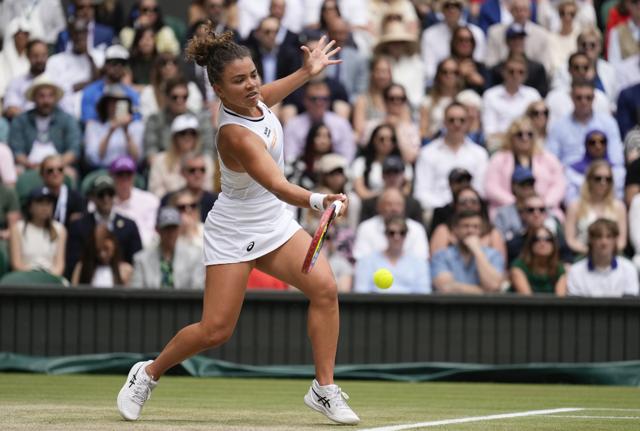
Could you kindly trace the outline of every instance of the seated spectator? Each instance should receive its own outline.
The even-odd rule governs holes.
[[[70,49],[56,54],[50,57],[46,65],[47,73],[64,91],[64,96],[60,102],[60,107],[75,118],[80,118],[81,112],[81,101],[83,89],[98,78],[98,69],[95,63],[102,64],[102,53],[89,52],[88,43],[89,21],[78,18],[71,18],[68,24],[69,32],[71,36],[72,45]]]
[[[378,199],[378,215],[368,219],[359,224],[357,228],[355,241],[353,249],[353,256],[357,260],[370,254],[377,251],[382,251],[386,249],[388,245],[387,239],[384,234],[385,228],[385,221],[394,216],[405,217],[405,199],[401,191],[393,188],[384,191]],[[428,257],[428,241],[425,230],[422,224],[410,219],[406,219],[407,235],[403,245],[403,250],[425,261]]]
[[[626,246],[627,233],[626,210],[623,202],[615,198],[613,187],[613,178],[611,165],[605,160],[596,160],[587,169],[584,182],[581,188],[580,198],[569,205],[567,209],[565,226],[568,246],[576,253],[586,255],[588,251],[588,228],[597,219],[604,218],[612,221],[617,224],[617,229],[621,235],[616,235],[618,251],[624,250]]]
[[[357,142],[362,142],[365,138],[364,136],[367,123],[372,122],[381,121],[385,116],[385,105],[383,91],[392,83],[391,68],[389,60],[383,56],[376,56],[369,62],[369,84],[367,90],[356,98],[353,108],[353,116],[352,120],[354,132]]]
[[[338,292],[351,292],[354,273],[354,266],[340,249],[341,244],[340,239],[340,233],[345,231],[345,229],[333,226],[329,232],[325,237],[325,245],[324,250],[326,251],[329,264],[336,280]],[[352,239],[352,234],[347,233],[348,234]]]
[[[98,224],[94,229],[93,233],[87,237],[81,260],[75,266],[71,280],[72,285],[88,285],[99,288],[108,288],[120,286],[127,286],[131,277],[133,270],[132,265],[123,260],[118,245],[118,240],[105,224]]]
[[[640,27],[640,4],[635,1],[627,1],[626,6],[630,14],[630,19],[624,23],[621,23],[610,30],[607,54],[608,61],[613,64],[620,62],[633,55],[640,53],[640,36],[637,34]]]
[[[405,213],[407,217],[422,224],[422,208],[417,200],[410,195],[410,182],[405,173],[407,166],[398,155],[390,155],[383,160],[381,170],[382,182],[382,186],[379,193],[369,198],[362,201],[361,208],[360,221],[363,221],[376,215],[376,210],[377,200],[380,194],[385,190],[390,188],[394,188],[401,191],[405,198]]]
[[[335,152],[345,157],[348,162],[352,160],[356,150],[352,128],[347,120],[335,113],[328,110],[329,106],[330,94],[327,84],[322,81],[315,81],[307,84],[304,91],[304,103],[306,111],[288,120],[284,128],[284,153],[287,161],[291,162],[299,157],[303,151],[308,133],[312,125],[316,123],[323,123],[329,128],[332,139],[332,147]]]
[[[8,82],[3,102],[4,112],[4,116],[10,119],[34,107],[34,103],[26,99],[26,93],[35,78],[44,73],[47,66],[48,56],[48,48],[46,43],[38,39],[31,39],[27,45],[27,56],[30,66],[28,71],[25,75],[18,76]],[[5,142],[7,141],[0,136],[0,142]]]
[[[150,84],[150,78],[153,66],[157,57],[158,53],[155,42],[156,33],[153,27],[148,26],[144,26],[135,29],[134,37],[130,50],[130,68],[132,77],[132,81],[136,90],[140,93],[144,86]]]
[[[428,263],[423,259],[404,250],[404,243],[408,230],[405,218],[401,216],[394,216],[385,221],[385,234],[388,245],[384,251],[376,251],[357,260],[353,292],[360,293],[381,293],[400,294],[404,293],[427,294],[431,292],[431,283],[429,275]],[[389,289],[383,290],[377,288],[373,279],[374,273],[381,268],[387,268],[393,275],[393,283]]]
[[[150,84],[143,87],[140,94],[140,113],[145,121],[152,115],[164,110],[169,103],[165,90],[168,82],[174,79],[183,79],[182,75],[178,67],[178,57],[168,53],[160,53],[155,58],[150,74]],[[203,108],[203,95],[195,82],[189,81],[187,85],[188,87],[188,97],[186,103],[187,110],[193,112],[200,112]]]
[[[505,35],[508,52],[507,58],[514,57],[522,57],[526,63],[526,74],[523,84],[528,87],[536,89],[543,98],[547,94],[549,87],[545,65],[528,57],[526,54],[525,44],[526,46],[527,33],[523,27],[516,23],[508,27]],[[504,60],[492,67],[489,73],[490,77],[488,86],[495,86],[503,83],[504,79],[504,75],[503,70],[507,61]]]
[[[452,201],[451,191],[448,186],[448,177],[453,168],[465,168],[472,176],[472,186],[482,194],[484,194],[484,179],[488,158],[486,150],[473,142],[470,138],[466,137],[467,125],[467,109],[462,105],[454,101],[445,111],[445,123],[447,127],[443,135],[421,149],[415,168],[414,196],[421,204],[424,211],[431,211],[435,208],[443,206]]]
[[[67,235],[66,230],[63,225],[53,219],[54,199],[53,195],[45,187],[37,187],[30,192],[25,208],[24,220],[18,220],[11,229],[9,234],[11,267],[13,271],[23,271],[42,270],[58,276],[63,275],[65,258],[65,247]]]
[[[6,142],[8,141],[10,125],[6,118],[0,116],[0,139],[0,143]],[[0,115],[2,114],[2,111],[0,107]]]
[[[136,166],[134,161],[128,156],[121,156],[114,161],[110,166],[109,171],[114,181],[115,193],[114,209],[116,213],[133,220],[137,225],[142,241],[143,246],[147,246],[154,240],[155,234],[155,218],[159,205],[159,198],[147,191],[134,187],[134,179],[136,172]]]
[[[156,47],[159,52],[169,52],[176,55],[180,52],[180,44],[173,30],[164,21],[163,15],[157,0],[138,0],[132,7],[129,16],[129,20],[126,27],[121,30],[119,34],[119,40],[126,49],[132,49],[135,33],[135,29],[142,27],[149,27],[153,28],[156,34]]]
[[[503,205],[497,208],[493,221],[495,226],[500,232],[505,240],[508,241],[523,230],[523,226],[520,213],[525,207],[525,201],[531,196],[536,194],[534,187],[536,180],[530,169],[522,167],[517,167],[511,179],[511,191],[515,199],[513,203]],[[543,205],[546,213],[546,206]]]
[[[553,48],[550,53],[551,75],[557,70],[565,67],[570,55],[577,51],[577,39],[581,28],[580,24],[576,18],[578,11],[578,6],[575,0],[559,0],[555,6],[559,20],[559,28],[550,32],[549,39],[549,43]],[[550,5],[552,2],[544,2]]]
[[[331,133],[328,127],[322,123],[318,123],[311,126],[308,133],[303,153],[294,161],[287,164],[285,174],[289,181],[309,190],[315,188],[317,181],[317,173],[318,161],[324,156],[333,152],[331,137]],[[343,159],[341,155],[334,155]]]
[[[588,228],[588,248],[587,257],[573,265],[568,274],[567,294],[575,296],[606,297],[619,297],[629,295],[637,296],[639,292],[638,274],[631,261],[621,256],[616,256],[617,244],[621,243],[619,237],[621,233],[615,221],[599,218],[594,221]]]
[[[362,150],[362,155],[354,160],[351,167],[353,181],[353,188],[361,200],[366,200],[379,196],[383,188],[383,173],[382,167],[385,160],[391,156],[401,157],[401,152],[396,137],[395,129],[390,124],[381,124],[374,129],[368,143]],[[403,171],[406,181],[406,187],[405,191],[408,192],[413,176],[413,171],[410,164],[405,164]]]
[[[190,153],[182,157],[181,164],[181,173],[185,181],[185,185],[183,189],[189,191],[198,204],[200,211],[200,219],[203,223],[218,197],[218,194],[205,190],[203,185],[209,180],[205,177],[206,167],[206,157],[202,154],[194,153]],[[161,206],[167,206],[172,193],[168,193],[161,199]]]
[[[485,179],[485,191],[490,207],[490,214],[493,218],[498,207],[512,203],[516,200],[511,189],[514,175],[518,173],[518,170],[526,169],[528,174],[533,174],[536,192],[545,198],[546,206],[561,217],[562,213],[559,207],[565,195],[566,183],[563,167],[557,158],[550,152],[546,150],[534,132],[531,122],[524,116],[513,121],[506,132],[501,149],[492,155],[489,162]]]
[[[585,175],[587,170],[593,161],[598,160],[605,160],[611,165],[607,153],[607,137],[605,133],[599,130],[590,130],[585,137],[585,153],[581,160],[570,165],[566,168],[567,188],[565,199],[567,205],[574,201],[580,197],[580,190],[585,180]],[[626,172],[624,166],[612,166],[613,174],[615,198],[619,199],[623,199],[623,194],[624,180]]]
[[[108,175],[99,175],[93,181],[88,192],[88,197],[91,202],[92,211],[86,213],[78,220],[71,223],[68,229],[68,237],[66,251],[65,276],[70,279],[77,262],[80,260],[84,242],[92,235],[96,226],[105,224],[114,236],[123,261],[132,264],[134,254],[142,249],[142,244],[138,227],[134,221],[115,212],[114,207],[115,186],[112,178]]]
[[[51,45],[55,43],[55,39],[59,32],[65,28],[65,13],[62,0],[51,0],[44,2],[33,3],[29,0],[4,0],[0,17],[0,29],[7,29],[10,22],[14,17],[26,15],[33,30],[31,37],[38,35],[44,37],[44,42]]]
[[[575,21],[575,27],[580,28],[584,28],[596,25],[596,13],[592,0],[570,0],[556,1],[542,0],[537,2],[538,9],[536,16],[537,22],[551,32],[556,32],[560,30],[562,26],[563,15],[562,12],[567,10],[572,14],[571,19]],[[574,8],[561,8],[561,5],[571,4]],[[550,42],[550,47],[557,47]]]
[[[492,248],[481,245],[480,237],[483,221],[480,212],[465,210],[454,215],[452,222],[452,230],[456,240],[456,244],[443,249],[432,256],[431,263],[431,272],[432,284],[435,291],[443,293],[470,293],[477,294],[493,292],[499,292],[503,283],[504,259],[498,251]]]
[[[505,242],[499,231],[492,225],[488,216],[487,208],[486,204],[472,187],[461,188],[454,197],[453,204],[453,216],[445,223],[441,223],[434,230],[430,238],[430,254],[433,255],[438,251],[456,243],[457,240],[451,222],[456,213],[464,211],[471,211],[478,212],[482,218],[482,225],[480,233],[480,240],[482,245],[492,248],[502,253],[503,259],[507,257]]]
[[[91,0],[72,0],[73,18],[84,20],[89,23],[89,31],[86,36],[88,45],[93,49],[103,50],[111,44],[114,37],[114,28],[96,21],[96,9],[98,2]],[[55,52],[60,53],[71,49],[73,41],[68,30],[64,30],[58,34],[55,46]]]
[[[149,166],[153,166],[156,155],[163,151],[167,151],[172,146],[173,136],[171,129],[174,120],[179,116],[187,114],[196,118],[199,123],[197,128],[201,140],[208,143],[213,142],[213,130],[209,113],[205,111],[197,113],[189,110],[187,104],[190,92],[188,83],[184,80],[180,78],[175,78],[167,81],[165,89],[165,99],[167,102],[165,108],[157,113],[149,116],[146,122],[143,139],[144,145],[144,153]],[[213,145],[207,145],[202,149],[206,154],[211,154],[213,150]]]
[[[475,143],[482,147],[486,147],[486,141],[481,122],[482,98],[476,91],[469,89],[461,91],[456,97],[454,101],[464,106],[467,112],[467,136]]]
[[[98,117],[96,109],[98,102],[102,96],[106,86],[116,84],[123,85],[126,92],[132,102],[134,115],[137,119],[141,116],[138,112],[140,103],[139,95],[134,88],[126,84],[126,68],[129,63],[129,53],[126,48],[120,45],[111,45],[105,52],[105,60],[101,75],[103,77],[95,81],[84,88],[81,101],[81,113],[80,118],[83,123],[87,122],[91,119],[97,119]]]
[[[451,58],[457,61],[463,88],[473,90],[478,94],[482,94],[488,81],[488,72],[483,63],[484,58],[475,56],[481,50],[476,50],[476,33],[468,26],[458,26],[452,33],[450,46]],[[481,38],[484,42],[484,33]]]
[[[546,146],[549,151],[556,155],[564,166],[580,161],[584,153],[584,143],[587,132],[594,129],[601,130],[607,137],[608,142],[607,147],[608,158],[614,166],[623,165],[623,150],[618,127],[613,117],[609,114],[595,111],[593,107],[594,95],[594,88],[592,82],[582,81],[576,81],[572,83],[571,96],[574,107],[572,113],[551,124]]]
[[[452,196],[456,196],[461,189],[471,187],[472,176],[466,169],[460,168],[453,168],[448,176],[448,182],[450,191]],[[453,201],[441,207],[438,207],[434,209],[432,218],[429,226],[428,235],[431,239],[434,230],[441,224],[449,222],[454,213],[454,204]]]
[[[507,263],[512,266],[513,261],[521,255],[525,244],[528,232],[535,231],[543,227],[550,230],[557,241],[560,260],[567,266],[573,262],[574,256],[566,241],[563,227],[559,220],[548,211],[541,196],[533,194],[524,199],[522,207],[518,209],[518,213],[521,225],[520,229],[513,232],[511,236],[507,241]]]
[[[520,295],[531,295],[535,293],[553,293],[557,296],[565,296],[567,280],[564,267],[559,257],[559,244],[550,230],[544,226],[529,232],[527,236],[520,256],[511,264],[510,275],[513,289]]]
[[[543,99],[529,104],[526,111],[526,115],[530,120],[536,136],[544,143],[546,143],[548,132],[549,114],[549,110]]]
[[[67,185],[64,180],[64,168],[62,156],[54,155],[46,157],[41,163],[39,172],[44,185],[49,191],[54,199],[55,204],[53,216],[55,220],[61,223],[67,228],[74,221],[79,219],[84,213],[86,206],[82,195]]]
[[[75,178],[75,170],[72,166],[76,161],[80,153],[81,131],[76,119],[61,110],[57,105],[63,94],[62,89],[43,74],[36,78],[27,92],[27,98],[35,103],[35,107],[19,115],[13,120],[10,131],[9,144],[13,151],[16,163],[21,170],[37,168],[45,157],[56,154],[62,156],[62,162],[68,174]]]
[[[628,207],[630,206],[634,196],[640,193],[640,127],[631,131],[627,136],[630,150],[627,153],[628,166],[627,167],[627,174],[625,178],[625,185],[624,200]],[[634,149],[633,145],[637,145]]]
[[[0,140],[0,184],[4,184],[5,186],[12,187],[16,184],[17,176],[16,168],[14,162],[13,152],[11,150],[8,145],[7,145]],[[0,118],[0,123],[5,119]]]
[[[198,203],[187,189],[182,189],[172,194],[169,203],[172,207],[177,209],[181,216],[181,222],[179,232],[179,241],[184,241],[189,244],[202,249],[204,242],[204,226],[200,219]]]
[[[524,81],[527,74],[527,63],[523,56],[509,57],[505,62],[502,71],[504,83],[492,87],[486,90],[483,95],[483,105],[482,122],[489,150],[499,148],[510,125],[516,119],[524,115],[530,103],[541,99],[540,93],[534,88],[524,85]]]
[[[434,80],[434,84],[428,92],[422,99],[420,109],[420,133],[423,140],[431,140],[440,134],[441,130],[444,126],[444,114],[446,109],[454,100],[457,95],[462,89],[458,64],[453,58],[446,58],[437,65],[437,69]]]
[[[628,218],[629,222],[629,233],[630,241],[634,251],[633,262],[640,273],[640,195],[635,195],[632,200],[630,205]]]
[[[198,131],[199,123],[197,117],[187,114],[176,116],[171,125],[172,139],[170,147],[156,155],[150,169],[148,190],[159,197],[184,187],[185,179],[181,174],[181,159],[187,154],[192,152],[197,153],[201,152],[202,143]],[[214,163],[209,155],[204,155],[205,165],[205,176],[204,188],[209,191],[213,189]]]
[[[204,267],[202,263],[202,250],[183,241],[178,241],[181,218],[177,209],[170,207],[162,207],[158,213],[156,227],[159,237],[158,245],[152,245],[137,253],[134,257],[134,269],[131,283],[131,287],[158,289],[204,289]]]
[[[8,242],[11,229],[20,218],[20,206],[17,194],[14,189],[6,187],[4,184],[0,183],[0,253],[4,252],[8,253]]]
[[[618,97],[617,103],[616,118],[620,129],[621,137],[626,138],[627,134],[632,128],[640,123],[640,83],[627,88],[623,88]]]
[[[142,140],[144,125],[141,120],[134,119],[131,100],[128,96],[123,86],[116,84],[106,86],[96,108],[98,118],[89,120],[86,125],[84,142],[85,146],[85,158],[91,169],[106,168],[117,158],[125,155],[130,157],[137,162],[141,162],[143,149]]]
[[[32,26],[27,18],[20,16],[16,16],[8,23],[7,27],[2,29],[2,50],[0,50],[0,98],[4,96],[8,83],[15,78],[26,74],[29,70],[29,62],[26,54],[28,41],[32,32]]]

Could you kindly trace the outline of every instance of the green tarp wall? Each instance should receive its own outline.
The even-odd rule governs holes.
[[[493,382],[512,383],[563,383],[632,386],[640,386],[640,361],[627,361],[623,362],[557,364],[539,363],[504,365],[463,364],[455,363],[414,363],[347,365],[338,365],[334,373],[337,379],[385,380],[414,382],[437,381]],[[39,357],[0,352],[0,372],[27,372],[57,374],[82,373],[125,374],[135,362],[153,357],[157,354],[117,353],[54,357]],[[183,362],[180,366],[173,368],[172,373],[192,375],[198,377],[228,377],[311,378],[315,373],[312,365],[285,366],[257,366],[237,364],[201,356],[197,356]]]

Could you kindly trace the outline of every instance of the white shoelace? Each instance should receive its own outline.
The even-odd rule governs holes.
[[[344,408],[351,409],[346,402],[349,398],[348,394],[342,391],[340,387],[336,386],[336,389],[327,394],[335,407],[336,408]]]
[[[150,394],[151,390],[148,384],[144,381],[140,381],[134,385],[132,389],[132,393],[131,397],[136,404],[142,405],[150,398]]]

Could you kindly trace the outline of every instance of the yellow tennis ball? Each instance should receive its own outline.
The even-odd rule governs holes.
[[[382,268],[374,272],[373,279],[374,283],[378,288],[382,289],[386,289],[390,288],[393,282],[393,275],[388,269]]]

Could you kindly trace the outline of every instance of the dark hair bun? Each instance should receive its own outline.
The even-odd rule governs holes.
[[[229,31],[216,35],[211,21],[209,21],[203,26],[204,34],[200,36],[196,35],[191,39],[189,41],[186,50],[187,59],[195,61],[200,67],[206,67],[210,58],[215,51],[217,49],[228,44],[233,41],[233,32]]]

